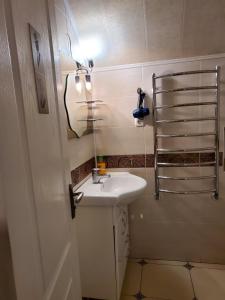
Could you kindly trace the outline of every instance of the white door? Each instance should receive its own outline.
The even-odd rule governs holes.
[[[47,2],[43,0],[0,0],[0,55],[0,74],[1,98],[0,105],[1,175],[9,232],[11,247],[15,282],[18,300],[65,300],[80,299],[80,290],[79,271],[76,247],[76,238],[72,236],[71,227],[75,225],[70,216],[70,210],[67,187],[69,180],[69,169],[64,166],[65,150],[61,139],[62,131],[60,125],[60,110],[58,106],[51,45],[49,37],[49,23],[47,9]],[[28,22],[41,34],[42,42],[42,59],[44,59],[49,114],[38,114],[37,100],[34,77]]]

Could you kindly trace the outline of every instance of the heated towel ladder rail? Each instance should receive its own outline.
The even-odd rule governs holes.
[[[218,65],[215,69],[201,70],[173,73],[157,76],[156,74],[152,74],[153,97],[153,112],[154,134],[154,155],[155,159],[154,163],[155,179],[155,196],[158,201],[160,193],[183,194],[187,195],[196,194],[213,194],[215,199],[218,199],[219,193],[219,116],[220,94],[220,68]],[[205,85],[199,86],[181,87],[173,89],[161,89],[157,87],[157,79],[171,78],[181,76],[195,75],[196,74],[210,74],[215,75],[215,85]],[[196,91],[201,91],[203,90],[210,90],[215,91],[216,96],[214,101],[200,101],[194,102],[159,105],[157,97],[163,94],[167,95],[173,93]],[[194,106],[215,106],[215,115],[208,117],[201,117],[177,119],[159,119],[159,111],[165,110],[165,111],[179,107],[191,107]],[[182,149],[178,148],[170,149],[159,147],[159,139],[163,139],[185,137],[201,137],[205,136],[214,136],[214,146],[202,148],[188,148]],[[175,123],[200,122],[204,121],[211,121],[215,122],[214,130],[203,132],[178,133],[164,134],[157,129],[164,124]],[[213,175],[203,176],[182,176],[184,177],[163,176],[159,174],[159,168],[178,167],[200,167],[203,166],[209,166],[213,167],[214,173]],[[211,178],[214,182],[214,188],[194,190],[174,190],[163,188],[161,188],[161,181],[168,180],[173,180],[178,182],[188,180],[189,182],[193,180],[206,180]],[[163,162],[159,160],[160,155],[165,154],[176,154],[201,153],[208,152],[213,153],[214,159],[210,161],[188,162],[172,162],[163,160]]]

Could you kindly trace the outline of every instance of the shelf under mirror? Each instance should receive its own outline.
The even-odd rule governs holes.
[[[87,121],[91,122],[103,120],[102,118],[89,118],[85,119],[81,119],[77,121],[85,121],[83,122]]]
[[[80,104],[81,103],[88,104],[99,103],[103,103],[103,101],[101,100],[89,100],[85,101],[77,101],[75,102]]]

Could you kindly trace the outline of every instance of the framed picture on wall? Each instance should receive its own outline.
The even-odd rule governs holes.
[[[31,44],[32,56],[33,60],[34,72],[35,81],[37,98],[38,112],[41,114],[48,114],[49,112],[46,83],[44,65],[43,58],[43,54],[41,44],[41,36],[39,32],[37,32],[29,23],[29,28]]]

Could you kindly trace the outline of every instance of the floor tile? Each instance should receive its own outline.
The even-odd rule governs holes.
[[[120,300],[137,300],[136,297],[132,296],[121,296]],[[153,298],[144,298],[144,300],[173,300],[171,299],[167,299]]]
[[[194,287],[196,296],[198,300],[224,300],[225,298],[225,270],[208,269],[204,268],[194,268],[191,270],[191,274]]]
[[[143,267],[142,280],[141,292],[146,296],[144,297],[153,298],[157,298],[177,300],[193,300],[194,296],[193,290],[190,278],[189,271],[185,268],[181,266],[164,265],[152,264],[148,264]]]
[[[197,263],[191,262],[190,264],[195,267],[200,268],[215,269],[221,270],[225,270],[225,265],[217,264],[213,264],[201,263]]]
[[[144,298],[144,300],[172,300],[174,299],[165,298],[167,299],[163,298]]]
[[[135,262],[128,261],[127,267],[124,281],[122,291],[122,295],[134,295],[138,293],[140,291],[141,275],[142,268],[141,265]]]
[[[174,261],[158,260],[145,260],[149,263],[156,264],[165,265],[169,265],[180,266],[184,266],[187,262],[178,261]]]
[[[128,296],[122,295],[120,299],[121,300],[135,300],[137,299],[133,296]]]

